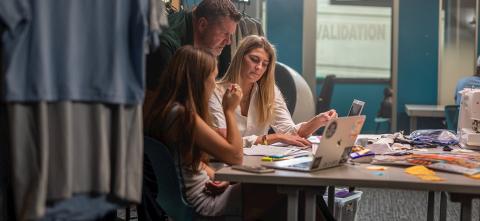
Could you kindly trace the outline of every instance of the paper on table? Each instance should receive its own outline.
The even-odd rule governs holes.
[[[270,146],[283,147],[291,146],[288,144],[280,142],[277,142],[275,143],[270,144]]]
[[[244,148],[243,151],[245,155],[254,156],[274,156],[279,157],[292,155],[296,155],[300,150],[299,148],[293,147],[283,147],[267,145],[253,145],[252,147],[248,148]]]
[[[309,136],[307,140],[311,142],[313,144],[319,144],[321,141],[321,137],[323,136]]]

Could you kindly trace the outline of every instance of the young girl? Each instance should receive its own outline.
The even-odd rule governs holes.
[[[148,98],[144,105],[144,122],[145,134],[164,143],[173,155],[179,154],[181,170],[184,181],[186,198],[193,206],[198,214],[206,216],[214,216],[233,213],[240,214],[241,197],[238,185],[230,185],[226,182],[212,182],[212,172],[209,177],[206,154],[209,154],[218,160],[228,164],[241,164],[243,157],[241,137],[237,128],[234,111],[243,96],[239,85],[232,84],[227,88],[222,100],[222,107],[226,122],[226,137],[224,138],[211,128],[210,117],[208,109],[208,99],[211,95],[215,87],[215,78],[217,74],[216,58],[207,52],[188,46],[183,46],[176,51],[167,68],[165,73],[161,75],[160,85]]]

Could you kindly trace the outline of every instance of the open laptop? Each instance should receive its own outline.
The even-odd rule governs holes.
[[[347,116],[356,116],[360,115],[362,111],[365,104],[365,103],[366,102],[355,99],[354,99],[350,108]]]
[[[280,161],[271,162],[261,164],[264,166],[272,168],[310,172],[326,168],[337,166],[346,162],[357,137],[361,130],[365,120],[365,115],[359,116],[341,117],[330,121],[324,131],[319,144],[313,144],[318,145],[312,157],[303,157]]]

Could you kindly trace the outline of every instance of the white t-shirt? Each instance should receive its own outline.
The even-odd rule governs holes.
[[[240,133],[243,138],[243,147],[249,147],[254,144],[258,137],[268,133],[269,128],[272,127],[275,132],[281,134],[296,134],[303,123],[295,124],[292,119],[280,90],[275,85],[274,117],[272,118],[272,122],[263,126],[257,124],[258,120],[258,114],[256,110],[255,104],[258,97],[258,85],[255,83],[252,89],[250,102],[247,116],[242,116],[240,105],[235,110],[235,115]],[[230,84],[226,83],[221,84],[217,84],[213,94],[209,101],[209,106],[212,117],[212,122],[215,127],[220,128],[226,128],[226,124],[222,104],[223,95]]]

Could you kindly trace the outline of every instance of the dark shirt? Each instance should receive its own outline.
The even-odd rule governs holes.
[[[186,45],[193,45],[193,30],[192,19],[193,17],[192,12],[179,11],[179,12],[168,15],[169,28],[160,35],[160,45],[157,50],[147,55],[146,63],[147,85],[147,89],[152,90],[158,86],[160,76],[165,69],[172,56],[179,47]]]
[[[169,28],[160,35],[160,45],[157,50],[147,55],[146,63],[147,85],[147,90],[153,90],[158,86],[160,77],[165,70],[171,58],[177,49],[185,45],[193,45],[193,12],[180,11],[180,12],[173,13],[168,16]],[[218,66],[219,70],[219,77],[225,73],[230,63],[230,46],[227,44],[219,57],[219,62]]]

